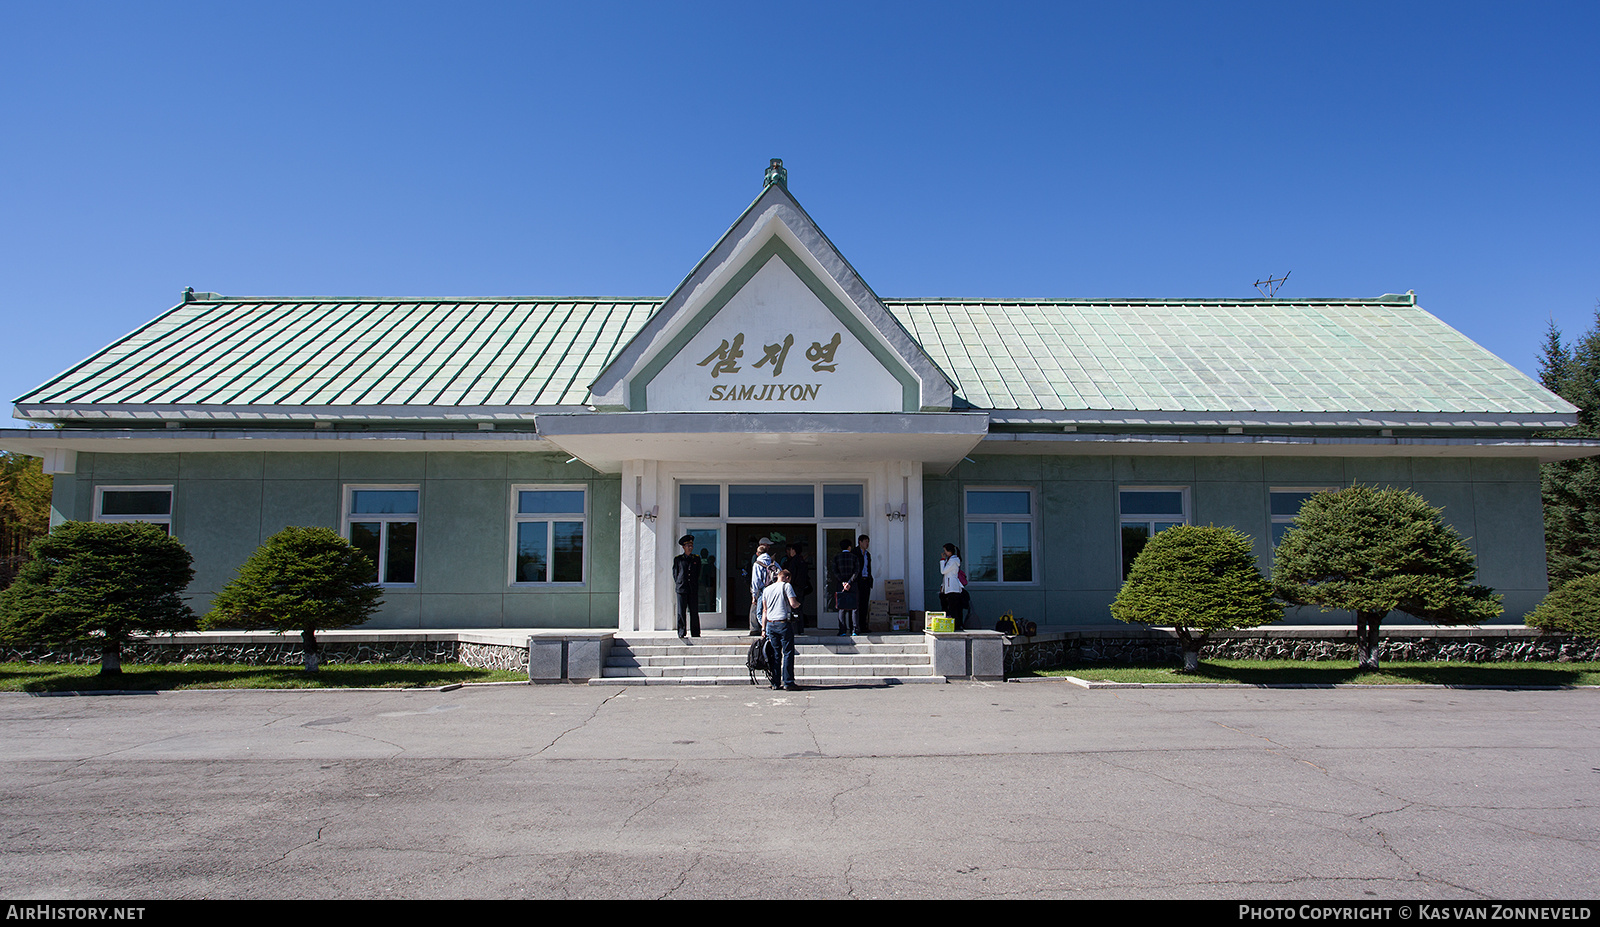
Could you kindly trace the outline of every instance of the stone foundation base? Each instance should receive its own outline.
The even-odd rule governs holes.
[[[1583,638],[1519,627],[1469,628],[1437,628],[1404,626],[1382,632],[1379,661],[1434,662],[1600,662],[1600,638]],[[1044,630],[1036,636],[1011,638],[1005,649],[1006,674],[1084,664],[1182,663],[1181,644],[1171,629],[1133,627],[1077,630]],[[1215,633],[1202,650],[1201,659],[1330,661],[1355,662],[1354,628],[1303,627]]]

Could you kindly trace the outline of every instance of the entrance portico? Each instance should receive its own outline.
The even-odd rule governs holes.
[[[836,628],[837,614],[826,607],[827,563],[842,535],[869,534],[880,578],[905,579],[911,610],[923,608],[923,473],[945,473],[981,442],[989,424],[986,413],[781,414],[641,413],[543,416],[540,423],[546,439],[600,472],[621,473],[619,631],[668,631],[676,621],[671,565],[680,535],[694,534],[706,568],[715,572],[713,608],[702,608],[702,627],[738,627],[748,603],[734,602],[737,576],[749,567],[749,557],[733,537],[741,526],[796,526],[806,546],[816,590],[807,609],[820,629]]]

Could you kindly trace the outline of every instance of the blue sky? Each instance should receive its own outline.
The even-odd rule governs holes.
[[[1600,3],[414,3],[0,2],[0,310],[6,339],[0,399],[13,399],[174,305],[184,285],[238,296],[666,295],[758,193],[767,158],[784,158],[792,192],[882,297],[1238,297],[1255,295],[1254,279],[1293,271],[1280,296],[1366,297],[1415,289],[1422,306],[1530,374],[1550,318],[1573,336],[1592,325],[1600,288]]]

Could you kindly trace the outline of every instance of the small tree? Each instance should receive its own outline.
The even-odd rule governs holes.
[[[30,562],[24,565],[13,584],[0,595],[0,637],[17,644],[59,644],[96,642],[102,645],[101,674],[120,674],[120,647],[135,633],[156,633],[195,629],[195,617],[181,595],[193,578],[192,559],[181,543],[158,526],[146,523],[102,523],[64,522],[29,547]]]
[[[372,579],[374,571],[371,561],[332,529],[317,527],[287,527],[264,542],[238,570],[238,575],[219,592],[203,622],[204,628],[243,628],[301,632],[306,671],[318,671],[320,649],[315,637],[315,631],[360,625],[380,606],[381,589]]]
[[[1283,609],[1272,600],[1270,587],[1257,567],[1249,537],[1231,528],[1184,526],[1170,527],[1156,534],[1139,553],[1110,610],[1116,620],[1152,625],[1173,625],[1183,645],[1183,671],[1197,671],[1200,651],[1212,631],[1261,626],[1281,619]]]
[[[1553,590],[1525,618],[1525,624],[1530,627],[1589,636],[1600,636],[1600,574],[1590,574],[1570,581]]]
[[[1476,624],[1502,613],[1501,597],[1487,587],[1475,584],[1475,559],[1458,533],[1442,521],[1442,512],[1411,491],[1391,488],[1382,490],[1359,485],[1333,492],[1318,493],[1307,500],[1275,551],[1273,577],[1275,592],[1289,603],[1318,605],[1323,611],[1348,610],[1356,615],[1358,666],[1363,669],[1378,669],[1378,635],[1381,621],[1394,609],[1435,624]]]

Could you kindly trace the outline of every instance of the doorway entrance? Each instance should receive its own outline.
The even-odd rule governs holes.
[[[787,555],[786,544],[793,543],[803,545],[800,552],[806,562],[806,586],[810,586],[810,592],[802,597],[802,610],[807,628],[817,627],[819,582],[816,555],[818,527],[813,523],[778,523],[774,524],[728,524],[728,555],[737,569],[726,570],[728,586],[726,592],[729,611],[728,628],[749,627],[751,607],[751,571],[760,538],[767,537],[773,542],[771,554],[775,562],[783,564]],[[805,591],[797,578],[794,583],[798,591]]]

